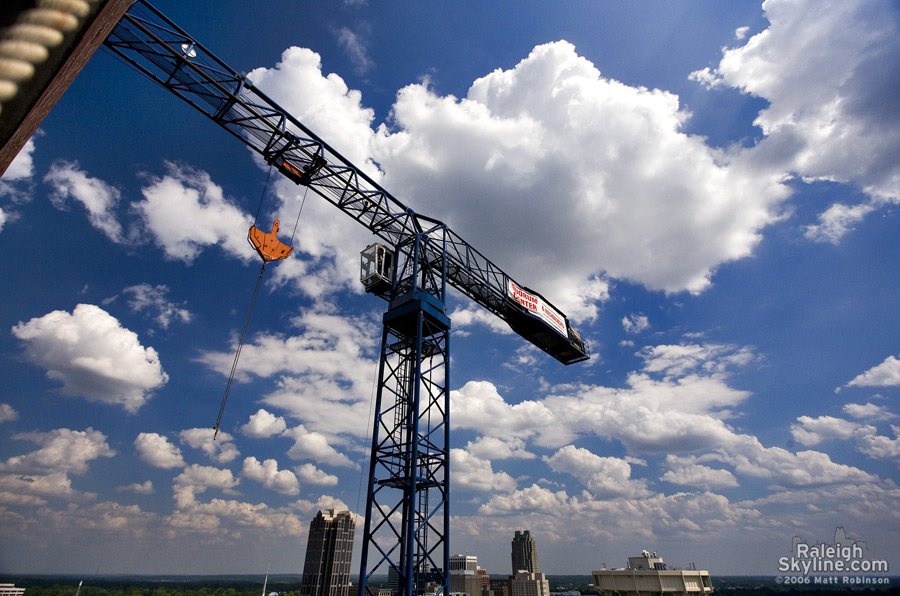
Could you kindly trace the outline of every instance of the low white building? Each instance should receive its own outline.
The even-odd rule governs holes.
[[[0,583],[0,596],[22,596],[25,591],[25,588],[16,588],[14,584],[10,583]]]
[[[641,557],[629,557],[627,569],[603,569],[592,572],[594,587],[604,596],[637,596],[664,593],[669,596],[709,594],[713,592],[709,571],[692,569],[687,570],[677,569],[670,569],[656,553],[651,554],[647,551],[643,551]]]

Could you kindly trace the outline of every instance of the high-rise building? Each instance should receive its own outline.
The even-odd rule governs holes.
[[[482,592],[482,577],[478,574],[477,557],[470,555],[451,555],[449,562],[449,589],[451,593],[464,593],[470,596],[481,596]]]
[[[300,590],[300,596],[349,596],[351,559],[355,527],[354,519],[348,511],[333,510],[319,511],[317,515],[310,523],[309,534]]]
[[[511,559],[513,576],[520,571],[526,571],[532,573],[539,573],[538,555],[535,541],[528,530],[523,531],[516,531],[512,543]]]

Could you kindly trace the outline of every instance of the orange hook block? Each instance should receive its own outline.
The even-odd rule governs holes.
[[[289,256],[292,252],[292,248],[278,240],[276,235],[278,231],[280,223],[277,218],[273,224],[271,233],[264,232],[255,226],[251,226],[248,233],[248,239],[265,262],[283,259]]]

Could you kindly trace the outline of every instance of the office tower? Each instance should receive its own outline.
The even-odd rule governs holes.
[[[510,596],[550,596],[550,588],[548,580],[544,574],[537,572],[517,571],[510,579]]]
[[[478,574],[477,557],[469,555],[464,555],[458,554],[450,556],[449,567],[449,589],[451,593],[464,593],[470,596],[481,596],[482,592],[482,577]]]
[[[348,511],[333,510],[319,511],[317,515],[310,523],[309,534],[300,590],[300,596],[349,596],[351,560],[355,526],[353,518]]]
[[[518,571],[526,571],[532,573],[539,573],[538,555],[535,541],[528,530],[523,531],[516,531],[512,543],[511,562],[512,560],[512,573],[513,577]]]

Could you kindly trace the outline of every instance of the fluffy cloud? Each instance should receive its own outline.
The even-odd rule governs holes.
[[[846,386],[869,387],[879,387],[900,386],[900,359],[893,356],[888,356],[882,363],[862,373],[849,382]]]
[[[174,496],[177,508],[190,508],[196,504],[196,496],[210,489],[218,489],[228,493],[233,493],[240,481],[234,477],[231,470],[193,464],[184,469],[174,480]]]
[[[825,440],[834,439],[844,440],[852,437],[857,429],[857,424],[846,420],[828,416],[821,416],[817,418],[802,416],[797,419],[799,424],[792,424],[791,433],[795,440],[807,446],[813,446]]]
[[[47,432],[30,432],[13,435],[12,439],[29,441],[38,445],[38,449],[22,455],[13,456],[5,461],[0,461],[0,503],[9,506],[37,507],[46,505],[48,498],[63,498],[69,501],[78,500],[89,500],[97,496],[92,493],[80,493],[73,489],[69,474],[84,474],[88,472],[90,462],[101,457],[113,457],[117,453],[108,446],[106,435],[91,428],[82,431],[60,428]],[[16,516],[4,516],[0,510],[5,523],[18,525],[20,519]]]
[[[61,472],[33,475],[0,472],[0,501],[8,505],[23,506],[41,506],[47,503],[45,497],[72,498],[77,495],[71,485],[71,481],[66,473]]]
[[[570,505],[568,496],[565,491],[555,492],[534,484],[529,487],[506,494],[492,496],[490,500],[479,508],[479,513],[483,515],[506,514],[518,512],[524,512],[564,510]]]
[[[516,480],[504,472],[495,472],[489,460],[477,457],[462,449],[451,449],[450,458],[451,481],[456,488],[466,490],[508,492],[516,488]]]
[[[374,111],[361,106],[361,92],[349,89],[341,77],[335,74],[323,75],[320,56],[309,49],[292,47],[283,52],[279,63],[271,69],[257,68],[247,75],[255,84],[290,113],[323,138],[341,154],[358,166],[371,163],[368,148],[373,134],[371,123],[374,118]]]
[[[301,330],[298,335],[288,336],[259,334],[242,347],[240,372],[235,380],[240,381],[250,375],[265,377],[281,374],[277,381],[277,388],[262,400],[267,406],[281,410],[319,432],[328,435],[348,434],[363,437],[370,426],[369,403],[378,359],[373,353],[378,332],[370,320],[342,317],[317,310],[309,310],[291,322]],[[285,423],[266,411],[256,413],[241,431],[257,437],[268,436]],[[212,352],[201,355],[201,361],[225,375],[229,373],[233,360],[233,353]]]
[[[895,438],[892,438],[877,434],[876,428],[872,426],[867,425],[858,429],[855,435],[858,450],[863,453],[877,459],[882,459],[893,460],[900,463],[900,426],[891,426]]]
[[[99,179],[91,177],[81,170],[78,163],[61,161],[53,164],[43,181],[52,188],[49,198],[56,207],[61,209],[66,207],[67,200],[71,198],[79,203],[86,209],[90,223],[114,242],[119,243],[125,241],[124,232],[116,216],[115,210],[121,198],[120,191]]]
[[[467,444],[465,450],[474,456],[478,457],[494,459],[535,459],[536,455],[526,450],[526,444],[522,439],[513,437],[499,437],[487,436],[485,437],[480,437],[474,441]]]
[[[682,453],[711,448],[733,439],[735,433],[722,421],[731,415],[731,409],[749,397],[749,393],[729,387],[727,383],[727,369],[753,360],[744,349],[713,345],[709,346],[657,346],[642,350],[640,354],[645,360],[645,370],[629,374],[627,388],[589,387],[564,387],[540,401],[528,400],[509,405],[490,382],[470,382],[450,394],[455,428],[472,428],[486,436],[533,440],[540,446],[559,448],[571,443],[581,434],[593,434],[621,441],[631,454],[650,453]]]
[[[252,218],[225,197],[221,188],[212,182],[207,173],[168,163],[166,176],[153,178],[148,186],[142,189],[143,200],[132,205],[141,217],[145,226],[168,257],[190,263],[205,246],[219,245],[231,256],[248,261],[254,256],[246,241],[247,231],[253,223]]]
[[[125,288],[123,292],[129,296],[128,304],[133,312],[148,312],[162,329],[167,329],[174,320],[186,323],[190,322],[192,315],[183,305],[179,305],[168,300],[167,297],[169,290],[168,286],[162,285],[153,286],[145,283]]]
[[[724,469],[717,469],[691,462],[691,459],[669,455],[665,460],[670,469],[664,473],[661,479],[671,483],[699,488],[705,490],[715,490],[739,486],[737,480],[732,473]]]
[[[669,291],[702,291],[717,265],[750,255],[763,227],[777,218],[778,205],[789,195],[778,174],[769,176],[728,164],[729,157],[680,131],[687,117],[675,96],[662,91],[631,87],[604,77],[566,41],[541,45],[511,70],[493,72],[473,83],[464,99],[436,96],[424,83],[401,89],[392,110],[392,124],[372,130],[373,110],[362,107],[360,93],[350,90],[339,76],[322,74],[320,56],[306,49],[289,48],[275,68],[254,70],[249,76],[263,90],[368,173],[422,213],[442,219],[520,281],[538,289],[570,315],[578,319],[596,316],[598,303],[609,297],[605,273]],[[299,239],[299,249],[316,259],[329,254],[335,264],[324,287],[349,283],[355,273],[356,254],[334,238],[366,238],[355,226],[318,201],[304,210],[305,231]],[[512,230],[529,230],[529,252],[495,231],[498,222]],[[296,212],[297,189],[286,183],[276,185],[285,210]],[[595,259],[571,259],[585,244],[594,247]],[[278,272],[299,281],[298,262]],[[638,232],[644,240],[637,251],[632,240]],[[305,287],[314,296],[317,288]]]
[[[645,481],[631,479],[631,465],[620,458],[598,456],[588,450],[569,445],[560,449],[550,457],[545,457],[544,460],[553,471],[569,474],[577,478],[597,498],[627,497],[632,498],[649,496]]]
[[[300,426],[287,430],[284,434],[294,439],[294,444],[287,453],[289,457],[295,460],[311,459],[317,462],[331,465],[349,467],[358,467],[347,456],[339,452],[331,445],[327,436],[321,433],[307,430],[304,426]]]
[[[116,488],[116,492],[132,492],[136,494],[147,495],[154,494],[153,482],[150,479],[142,483],[134,483]]]
[[[877,482],[877,477],[858,468],[833,462],[827,454],[810,450],[794,453],[778,447],[764,447],[757,438],[739,434],[733,438],[730,445],[709,458],[733,465],[736,473],[760,478],[771,479],[780,486],[792,488],[848,484],[859,484]]]
[[[878,481],[877,477],[860,469],[832,461],[826,453],[809,450],[795,453],[781,448],[763,446],[756,437],[738,433],[723,421],[749,394],[727,386],[728,370],[754,361],[756,356],[744,349],[717,345],[652,346],[638,353],[645,358],[645,368],[628,376],[628,387],[570,386],[560,387],[541,400],[508,404],[491,382],[470,382],[450,395],[455,428],[472,428],[487,437],[533,441],[536,446],[557,448],[556,454],[544,459],[552,469],[573,475],[601,498],[643,494],[644,484],[630,480],[629,460],[605,459],[571,444],[581,436],[594,436],[621,443],[632,456],[667,453],[669,468],[662,480],[709,490],[735,486],[740,475],[767,479],[781,487],[814,487]],[[818,419],[800,419],[796,432],[801,439],[811,441],[829,436],[850,438],[857,424],[825,417]],[[872,436],[871,453],[890,454],[892,442]],[[733,469],[729,470],[704,464],[717,462]]]
[[[490,329],[495,333],[510,335],[514,333],[507,323],[495,315],[476,304],[472,303],[468,303],[463,307],[457,307],[449,316],[453,323],[454,334],[467,333],[459,330],[477,324],[483,325]]]
[[[349,57],[354,66],[354,69],[357,74],[362,75],[372,68],[373,63],[368,53],[364,39],[358,34],[352,30],[346,27],[341,27],[336,33],[339,44]]]
[[[267,459],[262,462],[251,456],[246,458],[243,463],[242,476],[258,482],[267,488],[286,495],[298,495],[300,489],[297,477],[291,470],[279,470],[277,461],[273,459]]]
[[[222,464],[232,461],[239,456],[239,452],[233,442],[233,437],[228,433],[220,431],[217,436],[211,428],[194,428],[181,431],[179,435],[182,442],[195,449],[199,449],[215,462]]]
[[[2,181],[8,181],[19,180],[29,178],[34,174],[33,154],[35,149],[34,137],[31,137],[26,143],[9,165],[2,175]]]
[[[314,464],[307,463],[296,467],[294,469],[299,479],[308,484],[326,486],[336,486],[339,480],[337,476],[330,474],[318,469]]]
[[[568,313],[582,318],[593,316],[598,286],[587,288],[605,272],[613,277],[630,279],[656,289],[702,291],[708,284],[712,269],[718,264],[750,255],[759,238],[760,229],[775,219],[777,206],[788,194],[775,177],[757,176],[727,163],[727,157],[707,147],[701,139],[680,132],[689,115],[680,108],[677,96],[662,91],[637,88],[606,78],[569,43],[560,41],[535,47],[531,54],[510,70],[497,70],[475,81],[464,99],[437,96],[424,85],[411,85],[401,90],[392,111],[395,129],[380,128],[374,151],[385,173],[384,184],[399,196],[411,196],[425,203],[417,208],[444,220],[510,273],[541,292]],[[511,230],[528,230],[528,250],[495,231],[499,221]],[[594,259],[567,258],[590,245]],[[639,234],[643,242],[636,248],[633,238]]]
[[[287,426],[283,417],[279,416],[277,417],[264,409],[259,409],[255,414],[251,415],[247,423],[241,427],[241,432],[246,436],[253,438],[266,438],[280,434],[286,430]]]
[[[11,457],[0,465],[0,471],[23,473],[51,473],[56,472],[81,474],[87,471],[89,462],[100,457],[112,457],[117,453],[108,446],[106,435],[91,428],[81,431],[60,428],[49,432],[37,432],[21,433],[13,436],[14,439],[31,441],[41,448],[25,455]]]
[[[643,315],[639,315],[636,314],[623,317],[622,322],[623,329],[629,334],[637,334],[650,327],[648,316]]]
[[[561,442],[565,443],[573,438],[574,434],[567,429],[559,426],[553,412],[544,404],[534,401],[526,401],[513,405],[507,404],[492,383],[481,381],[470,381],[461,388],[450,393],[450,407],[455,428],[469,428],[474,429],[488,436],[511,437],[525,440],[539,434],[541,444]]]
[[[72,312],[56,311],[13,327],[12,333],[25,344],[25,354],[29,360],[44,368],[49,378],[62,382],[64,394],[83,397],[91,401],[120,405],[130,412],[136,411],[149,399],[151,391],[167,382],[169,376],[162,370],[156,350],[141,345],[135,333],[122,327],[118,320],[96,305],[80,304]]]
[[[879,419],[884,420],[896,418],[896,415],[889,411],[886,407],[871,403],[862,404],[850,403],[843,407],[844,412],[855,418],[862,419]]]
[[[13,202],[23,203],[31,199],[32,176],[34,175],[34,166],[33,155],[35,148],[34,140],[40,133],[30,138],[9,165],[0,179],[0,198],[9,197]],[[0,209],[0,231],[5,223],[14,217]]]
[[[177,468],[185,465],[180,449],[174,445],[165,437],[156,433],[140,433],[136,438],[134,442],[135,447],[141,460],[152,466],[160,468]]]
[[[900,154],[900,121],[897,117],[896,89],[900,79],[895,65],[900,59],[900,38],[895,6],[888,0],[860,1],[826,0],[767,0],[763,6],[770,26],[738,47],[726,50],[717,68],[694,73],[693,77],[710,85],[726,85],[769,100],[770,104],[755,121],[767,137],[745,156],[760,164],[811,179],[855,183],[871,196],[871,203],[856,206],[834,205],[821,215],[820,224],[809,228],[807,237],[835,242],[856,222],[882,203],[900,201],[900,165],[889,156]]]
[[[18,413],[13,407],[3,402],[0,406],[0,423],[9,421],[13,421],[18,419]]]

